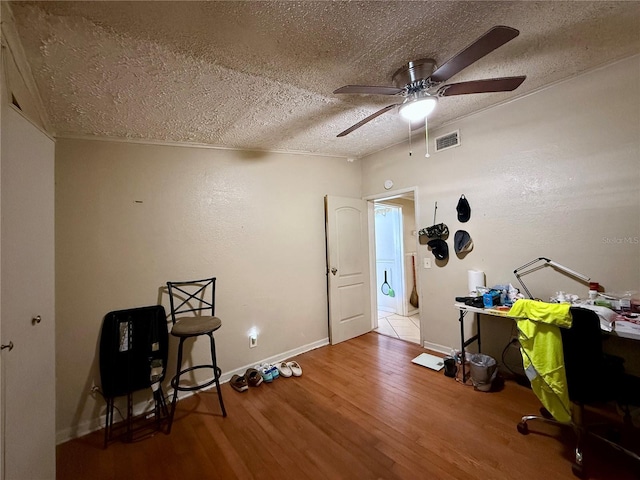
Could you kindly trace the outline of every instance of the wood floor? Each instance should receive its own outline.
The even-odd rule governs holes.
[[[229,417],[221,417],[215,390],[200,393],[180,402],[171,435],[160,433],[134,443],[113,442],[104,450],[102,431],[59,445],[57,455],[57,480],[100,479],[401,479],[471,480],[504,479],[574,479],[571,473],[573,434],[550,425],[530,424],[539,432],[523,436],[517,432],[516,425],[523,413],[536,413],[540,405],[531,390],[507,381],[499,392],[481,393],[437,372],[412,364],[410,360],[424,351],[418,345],[372,333],[337,345],[320,348],[296,357],[303,369],[303,377],[277,380],[240,394],[227,384],[221,386]],[[637,479],[639,466],[608,447],[596,444],[588,446],[585,456],[590,463],[590,479]]]

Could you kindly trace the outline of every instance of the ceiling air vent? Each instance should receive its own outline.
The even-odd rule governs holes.
[[[460,134],[459,130],[455,131],[435,138],[435,148],[436,152],[438,152],[451,148],[460,146]]]

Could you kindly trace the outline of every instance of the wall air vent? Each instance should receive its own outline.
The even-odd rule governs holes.
[[[460,146],[460,134],[459,129],[455,131],[435,138],[435,151],[438,152],[451,148]]]

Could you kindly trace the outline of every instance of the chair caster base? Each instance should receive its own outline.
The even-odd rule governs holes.
[[[517,429],[520,434],[525,435],[529,434],[528,424],[525,422],[522,421],[517,424]]]
[[[582,479],[586,478],[586,474],[583,466],[573,462],[572,467],[572,473],[577,477]]]

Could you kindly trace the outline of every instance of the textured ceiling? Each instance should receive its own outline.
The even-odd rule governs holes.
[[[450,80],[459,81],[503,76],[526,75],[527,79],[515,92],[479,94],[442,98],[429,121],[433,127],[591,69],[640,52],[640,2],[538,2],[376,1],[354,2],[323,1],[173,2],[11,2],[16,25],[53,129],[56,135],[83,135],[159,141],[200,143],[233,148],[308,152],[357,158],[408,138],[408,126],[393,110],[345,137],[336,139],[336,134],[396,99],[387,97],[331,94],[336,88],[348,84],[391,85],[391,74],[408,61],[431,56],[439,65],[497,24],[520,29],[520,36],[475,63]]]

